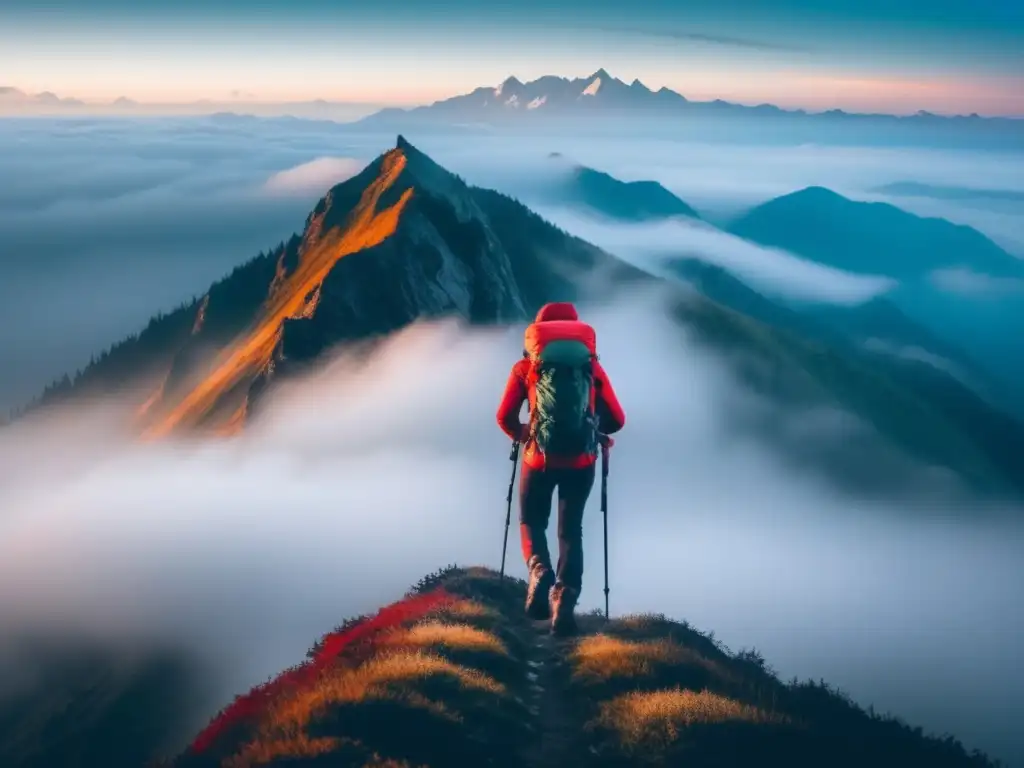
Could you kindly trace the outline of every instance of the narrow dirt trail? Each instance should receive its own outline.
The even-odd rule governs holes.
[[[575,644],[575,638],[557,638],[550,635],[548,622],[525,620],[524,623],[531,654],[527,659],[530,699],[528,705],[536,723],[535,740],[526,751],[525,765],[534,768],[583,767],[590,763],[592,758],[583,730],[583,715],[569,697],[570,655]]]

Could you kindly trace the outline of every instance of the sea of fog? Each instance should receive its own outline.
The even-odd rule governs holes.
[[[118,435],[116,403],[100,403],[0,430],[0,649],[29,632],[117,641],[176,643],[210,665],[215,695],[191,720],[197,726],[235,694],[300,660],[314,639],[347,618],[398,598],[419,576],[449,563],[498,565],[509,474],[508,443],[495,424],[495,410],[509,368],[519,355],[521,330],[472,332],[452,323],[415,326],[399,334],[366,366],[341,358],[276,392],[259,420],[238,440],[140,445]],[[773,410],[736,384],[728,370],[669,324],[653,297],[585,311],[597,328],[603,358],[629,418],[613,452],[609,488],[610,601],[613,614],[651,610],[689,621],[735,649],[757,647],[784,678],[823,678],[867,704],[1024,766],[1024,609],[1023,510],[989,510],[968,500],[940,509],[929,499],[869,500],[840,492],[736,427],[736,413]],[[843,440],[871,430],[842,414],[817,411],[780,415],[780,424],[811,442]],[[603,603],[601,517],[595,492],[585,519],[584,611]],[[511,535],[511,572],[526,575]]]

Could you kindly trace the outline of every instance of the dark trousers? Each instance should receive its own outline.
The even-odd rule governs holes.
[[[520,529],[523,558],[528,562],[535,554],[547,568],[551,565],[546,533],[551,512],[553,492],[558,488],[558,523],[559,557],[556,574],[557,581],[577,590],[581,588],[583,565],[582,536],[582,522],[585,506],[595,479],[595,464],[585,468],[534,469],[523,465],[520,485]]]

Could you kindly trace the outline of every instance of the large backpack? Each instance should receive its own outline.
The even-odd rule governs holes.
[[[598,445],[598,427],[593,398],[594,377],[593,364],[597,359],[595,330],[590,325],[576,320],[554,320],[530,324],[526,330],[524,355],[530,362],[528,385],[534,394],[530,415],[530,437],[543,455],[572,456],[596,453]]]

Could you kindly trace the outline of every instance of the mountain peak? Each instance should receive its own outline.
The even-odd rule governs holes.
[[[403,135],[399,134],[396,141],[394,152],[402,157],[403,167],[402,173],[405,177],[405,182],[399,186],[403,189],[410,186],[446,196],[457,194],[457,190],[461,185],[459,179],[409,142]]]
[[[151,439],[204,424],[226,429],[240,428],[251,405],[250,398],[279,361],[281,340],[287,325],[314,317],[320,304],[325,279],[345,257],[379,246],[397,231],[400,219],[413,193],[409,179],[402,179],[411,164],[419,176],[432,179],[428,164],[432,163],[399,135],[396,148],[386,151],[358,175],[333,187],[308,216],[303,236],[277,256],[274,273],[266,288],[265,300],[251,309],[248,322],[233,334],[216,341],[222,352],[208,370],[190,372],[188,381],[179,388],[162,386],[143,416],[142,438]],[[190,354],[176,354],[175,363],[192,368],[186,361]]]
[[[495,88],[494,89],[494,96],[501,96],[504,92],[521,90],[524,86],[523,83],[515,76],[513,75],[508,77]]]
[[[729,232],[764,246],[782,248],[796,255],[829,267],[860,274],[887,275],[893,279],[918,279],[937,270],[970,263],[973,269],[988,274],[1018,279],[1024,276],[1024,263],[973,228],[955,224],[943,218],[923,217],[884,202],[851,199],[822,186],[809,186],[765,202],[747,212],[729,225]]]
[[[403,157],[406,170],[414,174],[419,170],[425,170],[429,169],[432,173],[435,169],[447,175],[449,173],[435,163],[432,159],[416,147],[402,134],[398,134],[393,152]]]
[[[812,185],[797,191],[790,194],[789,197],[798,197],[807,199],[834,202],[845,201],[849,202],[849,199],[830,189],[819,185]]]
[[[574,173],[575,193],[583,204],[611,218],[633,221],[652,220],[678,216],[700,219],[699,213],[658,182],[647,180],[624,182],[604,172],[582,165],[577,165]]]
[[[601,263],[620,269],[620,263],[586,243],[571,241],[512,199],[470,186],[415,147],[404,134],[395,133],[395,143],[356,175],[332,187],[310,212],[302,234],[255,261],[252,269],[212,287],[208,298],[187,339],[177,340],[166,350],[167,372],[163,383],[138,413],[143,439],[196,430],[242,430],[252,407],[267,387],[336,344],[379,337],[421,318],[456,315],[474,322],[507,322],[527,316],[542,304],[571,292],[561,265],[538,253],[554,240],[556,259],[566,258],[570,275]]]
[[[593,80],[597,78],[601,79],[603,81],[609,81],[614,79],[609,74],[604,68],[600,68],[595,72],[588,77],[587,80]]]

